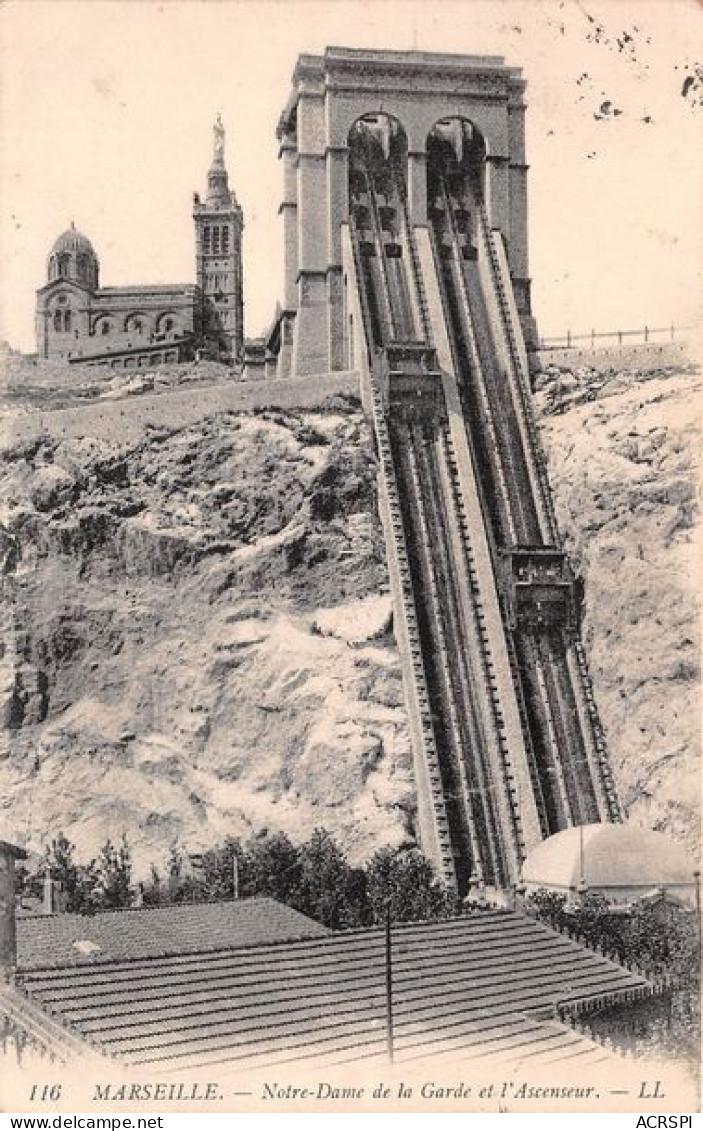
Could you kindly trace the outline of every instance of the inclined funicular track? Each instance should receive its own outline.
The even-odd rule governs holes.
[[[532,413],[518,358],[495,251],[477,182],[454,164],[449,144],[436,143],[430,162],[429,209],[435,261],[463,409],[497,579],[504,579],[502,554],[559,547],[555,518]],[[600,819],[587,745],[598,748],[601,782],[607,796],[615,801],[611,783],[603,779],[607,762],[597,722],[592,713],[586,734],[577,707],[573,665],[567,659],[574,626],[541,623],[539,605],[532,620],[505,629],[517,699],[522,715],[535,797],[544,836],[570,824]],[[579,652],[575,678],[581,680],[586,666]],[[609,799],[609,816],[617,816],[616,807]]]
[[[461,393],[466,399],[466,418],[474,423],[472,437],[479,459],[482,483],[492,506],[488,507],[497,544],[535,544],[542,538],[535,503],[535,494],[507,384],[492,342],[492,331],[485,298],[476,269],[463,255],[471,247],[465,225],[476,210],[470,210],[456,197],[445,179],[441,178],[431,211],[438,271],[450,319],[450,330],[456,358]]]
[[[392,470],[403,489],[398,494],[426,690],[458,885],[464,891],[472,875],[498,887],[508,884],[510,852],[521,849],[518,805],[512,793],[500,706],[497,701],[479,588],[472,576],[466,541],[461,538],[460,492],[450,452],[450,441],[442,413],[412,412],[389,412],[386,423]],[[352,234],[370,345],[380,354],[401,343],[429,345],[422,287],[405,210],[404,185],[370,133],[362,136],[352,158]]]

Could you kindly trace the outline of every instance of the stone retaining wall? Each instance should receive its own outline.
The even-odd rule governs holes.
[[[531,356],[536,368],[540,370],[552,365],[570,369],[586,366],[619,370],[630,370],[651,367],[662,367],[677,366],[689,363],[691,359],[688,342],[651,342],[647,343],[617,345],[592,348],[586,347],[575,347],[537,350]]]
[[[184,389],[174,389],[111,400],[95,401],[61,409],[44,411],[12,410],[4,415],[0,429],[0,447],[8,448],[47,433],[58,439],[91,436],[124,442],[138,442],[147,426],[183,427],[211,414],[268,407],[294,408],[315,406],[331,395],[342,394],[360,395],[359,375],[355,372],[332,372],[298,379],[231,383]]]

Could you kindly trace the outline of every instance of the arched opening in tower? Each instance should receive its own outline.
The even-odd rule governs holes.
[[[451,224],[459,238],[462,257],[468,260],[477,259],[477,212],[485,202],[486,168],[486,144],[482,134],[468,119],[456,117],[442,119],[435,124],[427,138],[427,185],[428,219],[439,228],[448,228]]]
[[[410,288],[409,267],[404,261],[407,256],[404,234],[407,230],[406,204],[407,194],[407,135],[398,119],[385,113],[369,113],[356,120],[349,131],[349,195],[350,215],[359,256],[371,339],[376,348],[398,341],[415,341],[421,336],[417,311]]]
[[[392,179],[400,180],[404,185],[406,180],[408,146],[406,133],[400,121],[392,115],[379,112],[364,115],[355,121],[349,132],[350,162],[350,187],[354,189],[354,172],[358,170],[360,164],[371,173],[374,191],[388,197],[393,195]]]

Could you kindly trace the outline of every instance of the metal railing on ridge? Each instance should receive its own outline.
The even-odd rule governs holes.
[[[595,349],[599,343],[621,345],[626,344],[626,339],[637,339],[627,344],[663,344],[667,342],[684,342],[686,335],[696,328],[691,326],[677,326],[672,323],[665,327],[653,327],[645,326],[637,329],[602,331],[592,329],[588,332],[574,333],[568,328],[566,335],[551,337],[539,337],[537,348],[541,350],[581,348]]]

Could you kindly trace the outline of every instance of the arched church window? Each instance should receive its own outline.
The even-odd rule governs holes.
[[[70,332],[71,328],[71,324],[72,318],[70,308],[64,312],[64,332]]]
[[[51,256],[49,262],[49,279],[50,281],[54,280],[57,276],[57,262],[55,256]]]
[[[225,255],[229,253],[229,249],[230,231],[228,226],[224,226],[222,230],[222,253]]]
[[[70,256],[67,254],[63,254],[58,257],[58,273],[59,277],[68,277],[69,273],[69,266]]]
[[[211,231],[209,225],[205,225],[203,233],[203,250],[205,254],[209,254],[211,247]]]
[[[61,332],[63,323],[62,316],[62,312],[58,310],[54,313],[53,322],[53,327],[55,332]]]
[[[218,226],[214,226],[212,234],[212,246],[213,254],[217,255],[220,251],[220,230]]]
[[[165,320],[164,327],[165,331],[168,333],[172,331],[174,324],[172,317]]]
[[[106,335],[110,333],[110,324],[108,320],[103,320],[100,325],[100,331],[102,335]]]
[[[124,323],[124,328],[125,332],[131,332],[140,335],[144,332],[144,319],[139,315],[132,314],[127,316]]]

